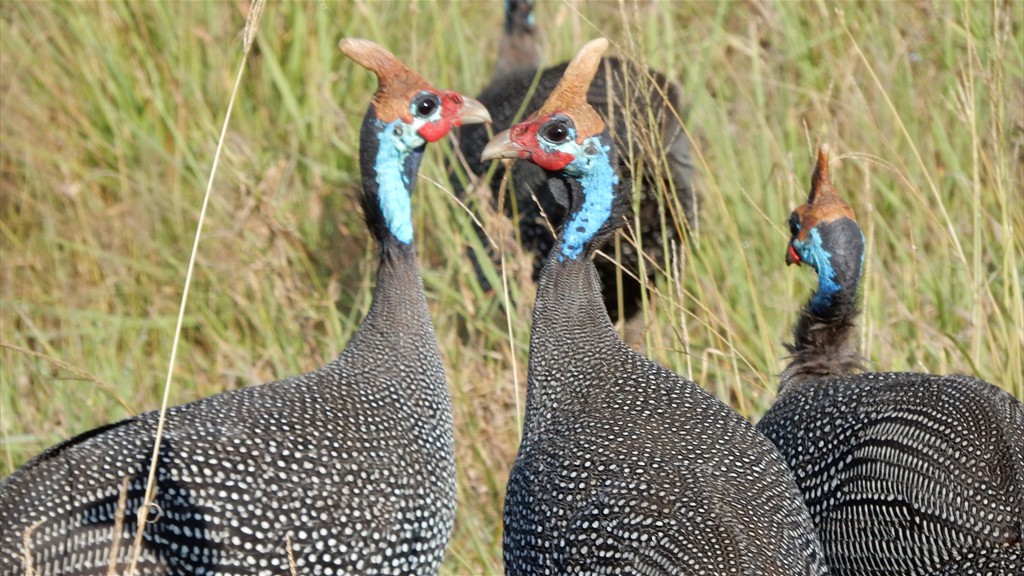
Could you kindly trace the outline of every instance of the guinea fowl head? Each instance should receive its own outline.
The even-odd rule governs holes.
[[[387,125],[400,121],[403,126],[402,142],[411,149],[421,146],[426,142],[435,142],[447,134],[452,128],[467,124],[490,122],[490,117],[485,107],[477,101],[454,91],[440,91],[381,46],[367,40],[346,38],[339,43],[340,50],[351,59],[377,76],[379,85],[371,103],[371,109],[376,118]]]
[[[587,93],[608,43],[603,37],[585,44],[567,67],[561,80],[540,109],[523,122],[495,136],[483,149],[481,160],[524,158],[547,171],[552,178],[548,190],[570,215],[562,231],[562,255],[574,259],[587,248],[595,248],[616,227],[613,212],[622,209],[622,199],[617,197],[616,190],[619,180],[615,170],[615,158],[611,138],[601,117],[587,101]]]
[[[504,28],[505,32],[510,34],[516,32],[531,33],[535,32],[535,19],[532,12],[533,6],[533,0],[505,0],[505,17]]]
[[[587,91],[600,63],[601,56],[608,46],[607,39],[601,38],[588,42],[568,65],[562,78],[540,109],[526,120],[495,136],[486,146],[481,156],[483,160],[503,158],[525,158],[550,172],[566,171],[576,177],[586,173],[589,162],[596,153],[601,135],[606,133],[606,126],[601,117],[587,101]]]
[[[829,311],[834,305],[833,299],[838,294],[844,294],[851,301],[856,292],[860,277],[864,247],[864,237],[857,223],[852,208],[840,198],[830,179],[828,145],[822,145],[819,149],[808,202],[792,211],[789,221],[791,238],[787,247],[786,264],[806,264],[815,269],[819,277],[819,288],[810,302],[811,311],[819,316],[827,316]]]
[[[385,246],[393,239],[408,246],[412,240],[412,224],[409,198],[426,143],[438,141],[454,127],[492,121],[486,109],[479,101],[456,92],[439,90],[381,46],[367,40],[346,38],[338,45],[344,54],[377,76],[378,88],[372,99],[361,129],[360,142],[360,161],[363,184],[363,205],[365,217],[374,236]]]

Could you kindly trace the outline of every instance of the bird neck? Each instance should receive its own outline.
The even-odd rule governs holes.
[[[556,257],[557,244],[546,260],[539,279],[531,332],[529,369],[531,386],[528,392],[527,409],[544,397],[556,397],[567,395],[584,395],[591,391],[559,375],[568,372],[582,374],[588,369],[584,364],[593,363],[596,354],[606,359],[608,353],[625,348],[614,328],[603,303],[597,271],[591,258],[570,259]]]
[[[535,322],[542,321],[550,325],[558,325],[563,322],[574,324],[582,322],[598,330],[606,327],[614,333],[614,328],[606,312],[601,294],[599,277],[591,259],[571,259],[559,258],[549,255],[542,269],[538,283],[538,291],[534,314]]]
[[[588,157],[578,157],[561,173],[549,180],[549,189],[556,197],[565,199],[560,203],[568,205],[567,218],[560,232],[556,248],[553,252],[558,259],[588,259],[621,224],[621,214],[625,204],[619,193],[619,178],[615,168],[615,159],[612,145],[606,131],[593,145],[596,152]],[[564,173],[577,174],[573,176]]]
[[[794,343],[786,345],[793,358],[783,375],[783,383],[810,377],[814,378],[846,374],[861,369],[863,362],[854,345],[855,321],[860,312],[855,302],[863,263],[864,239],[862,232],[853,220],[843,218],[817,227],[811,230],[801,252],[802,261],[815,268],[818,275],[817,289],[802,310],[793,332]]]
[[[424,292],[419,266],[413,247],[399,243],[380,245],[377,278],[369,310],[343,352],[331,364],[327,370],[358,375],[350,378],[321,380],[325,401],[358,393],[368,398],[380,398],[382,394],[394,394],[396,399],[374,407],[381,414],[402,415],[382,424],[390,430],[416,438],[422,459],[414,460],[412,466],[422,464],[452,474],[453,460],[452,444],[438,444],[438,436],[451,435],[451,402],[439,348]]]
[[[425,148],[425,140],[399,119],[386,123],[378,118],[372,105],[364,120],[360,136],[360,160],[363,188],[362,203],[367,224],[375,239],[384,247],[394,244],[411,245],[413,240],[413,231],[411,209],[411,196]]]
[[[603,301],[598,273],[592,259],[593,253],[614,231],[621,220],[622,201],[617,193],[618,178],[614,169],[614,158],[609,141],[588,159],[594,165],[583,167],[577,159],[565,170],[549,174],[548,191],[556,203],[566,208],[566,221],[546,259],[539,279],[531,335],[529,372],[531,385],[528,391],[527,410],[546,399],[567,395],[585,395],[592,391],[562,376],[565,372],[584,373],[593,362],[593,350],[600,350],[605,355],[626,349],[613,326]]]
[[[350,386],[364,386],[374,389],[384,382],[403,391],[407,398],[430,397],[446,394],[439,350],[432,321],[427,304],[417,258],[413,247],[397,243],[379,245],[378,268],[370,306],[359,327],[341,354],[333,363],[336,367],[353,365],[375,376],[368,378],[359,378],[349,382]],[[419,423],[434,421],[431,416],[425,415]],[[432,374],[423,371],[432,367],[437,368]],[[345,393],[344,389],[331,386],[332,390]]]
[[[402,243],[380,244],[378,259],[377,281],[375,286],[371,305],[360,331],[366,328],[382,334],[387,341],[394,339],[400,342],[415,340],[420,336],[427,335],[433,343],[433,329],[425,296],[418,260],[413,247]]]
[[[594,357],[590,354],[580,354],[580,350],[624,350],[625,346],[615,331],[603,301],[598,273],[592,259],[593,254],[620,224],[624,203],[618,192],[618,177],[614,168],[615,157],[606,131],[599,140],[592,143],[596,149],[588,158],[579,158],[558,173],[550,173],[547,191],[558,204],[566,208],[567,219],[546,259],[539,280],[531,336],[530,374],[533,381],[545,383],[544,390],[528,391],[528,396],[537,394],[586,393],[586,390],[560,390],[573,384],[557,377],[577,361],[586,362]],[[544,377],[550,371],[551,378]]]
[[[378,355],[381,350],[397,351],[400,346],[432,346],[436,354],[436,341],[424,294],[418,261],[412,241],[411,195],[424,149],[423,141],[398,120],[389,124],[379,120],[372,105],[363,122],[360,143],[360,161],[363,186],[362,203],[366,222],[379,247],[377,281],[370,310],[346,350],[369,349]]]

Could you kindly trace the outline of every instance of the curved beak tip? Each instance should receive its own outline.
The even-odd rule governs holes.
[[[525,158],[529,154],[518,144],[510,140],[510,134],[508,129],[492,137],[481,153],[481,161],[501,159]]]
[[[477,100],[469,97],[463,97],[463,104],[459,116],[459,124],[464,125],[486,123],[492,123],[491,117],[485,106]]]

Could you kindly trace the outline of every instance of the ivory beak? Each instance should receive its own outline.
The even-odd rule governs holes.
[[[528,152],[520,145],[510,140],[510,130],[505,130],[492,138],[487,144],[481,154],[481,161],[515,158],[525,158],[529,156]]]
[[[463,96],[463,103],[458,120],[458,125],[465,125],[485,123],[491,123],[492,121],[490,114],[484,105],[477,100],[469,97]]]

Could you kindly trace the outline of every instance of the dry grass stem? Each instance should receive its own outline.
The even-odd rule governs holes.
[[[245,67],[263,10],[264,0],[253,0],[246,22],[243,53],[225,115],[220,135],[214,155],[200,212],[191,253],[185,278],[182,293],[159,414],[159,418],[155,435],[143,502],[138,511],[137,529],[130,553],[127,574],[131,576],[135,574],[139,556],[142,548],[142,542],[151,507],[155,506],[156,488],[156,476],[159,463],[160,450],[180,337],[200,241],[214,181],[233,109]]]

